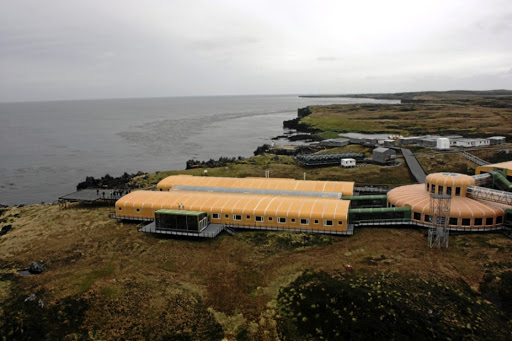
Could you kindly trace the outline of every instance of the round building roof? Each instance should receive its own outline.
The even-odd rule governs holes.
[[[459,196],[452,196],[450,204],[450,217],[467,218],[477,218],[502,216],[507,206],[497,203],[480,201],[465,197]],[[418,213],[431,215],[430,208],[430,195],[425,189],[424,185],[420,184],[403,186],[391,190],[388,194],[388,201],[392,204],[399,207],[410,206],[412,211]]]
[[[437,173],[429,174],[426,178],[426,182],[440,186],[451,187],[465,187],[475,185],[475,179],[468,175],[456,173],[448,173],[444,172],[442,173]]]

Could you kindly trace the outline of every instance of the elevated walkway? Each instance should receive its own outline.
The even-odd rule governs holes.
[[[459,154],[460,155],[465,158],[473,162],[479,166],[483,166],[491,164],[490,163],[471,154],[465,151],[460,151]]]
[[[405,148],[401,148],[401,151],[405,159],[407,165],[412,174],[419,184],[420,183],[425,183],[426,177],[426,175],[423,169],[414,155],[411,150]]]
[[[146,225],[138,230],[140,232],[159,234],[167,235],[182,236],[201,238],[214,238],[224,230],[224,226],[220,224],[211,224],[205,229],[201,233],[183,231],[173,230],[168,230],[156,229],[155,222],[151,222],[150,224]]]
[[[265,231],[285,231],[300,232],[313,233],[337,235],[353,235],[354,227],[351,223],[347,227],[347,231],[340,231],[332,229],[319,230],[305,229],[282,228],[274,227],[241,226],[235,225],[209,224],[206,229],[199,233],[174,230],[157,230],[154,221],[137,230],[140,232],[179,236],[183,236],[201,238],[214,238],[223,231],[225,231],[233,236],[237,234],[236,229],[258,230]]]
[[[69,203],[82,203],[89,204],[101,202],[111,204],[113,204],[123,196],[127,193],[123,190],[111,189],[84,189],[75,192],[64,195],[58,198],[58,201],[61,206],[64,206]]]
[[[512,192],[503,191],[487,188],[475,186],[467,186],[467,196],[474,199],[483,200],[499,203],[512,206]]]

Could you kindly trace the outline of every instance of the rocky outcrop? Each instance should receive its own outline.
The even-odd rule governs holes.
[[[45,265],[43,261],[38,261],[40,262],[32,262],[29,266],[27,270],[32,274],[38,274],[42,273],[45,269]]]
[[[288,129],[294,129],[298,132],[309,133],[315,133],[320,131],[300,122],[301,119],[311,114],[312,113],[309,107],[304,107],[306,108],[299,108],[298,111],[298,117],[290,120],[283,121],[283,128]]]
[[[4,225],[0,231],[0,236],[4,235],[12,229],[12,225],[6,225],[5,227]]]
[[[244,160],[244,157],[240,156],[236,157],[231,157],[233,158],[225,157],[221,157],[217,160],[209,159],[211,160],[205,161],[194,160],[192,159],[187,161],[186,164],[186,169],[201,168],[208,168],[223,167],[227,165],[228,163],[232,163],[238,160]]]
[[[87,176],[85,182],[80,182],[77,186],[77,190],[92,188],[119,188],[117,189],[126,188],[130,188],[129,183],[131,179],[137,176],[144,175],[145,173],[139,171],[138,173],[134,174],[129,174],[125,172],[122,176],[118,177],[112,177],[111,175],[107,174],[101,178],[97,179],[91,176]]]

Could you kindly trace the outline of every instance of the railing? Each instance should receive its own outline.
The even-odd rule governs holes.
[[[300,228],[272,226],[250,226],[239,224],[224,224],[224,226],[229,228],[246,229],[252,230],[275,231],[291,231],[295,232],[316,233],[324,234],[345,235],[353,235],[353,230],[352,225],[347,224],[347,228],[345,230],[335,229],[320,229]]]
[[[480,166],[489,165],[490,163],[464,151],[460,151],[459,154],[465,158],[475,163]]]
[[[411,219],[403,218],[397,218],[395,219],[386,219],[364,220],[360,220],[353,223],[355,227],[364,226],[372,226],[393,225],[406,225],[411,223]]]
[[[467,196],[476,199],[485,200],[493,202],[501,203],[507,205],[512,205],[512,192],[509,192],[492,189],[476,186],[468,186],[466,192],[467,190]]]
[[[492,174],[488,173],[481,173],[483,174],[474,175],[471,177],[475,180],[475,184],[478,186],[481,186],[492,182],[493,176],[492,178]]]

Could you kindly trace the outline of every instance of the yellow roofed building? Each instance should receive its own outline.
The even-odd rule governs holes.
[[[305,197],[255,194],[195,192],[179,191],[135,191],[119,199],[115,205],[116,217],[122,219],[147,220],[154,220],[155,211],[162,209],[180,210],[204,212],[209,213],[211,223],[239,227],[251,227],[269,229],[281,229],[343,232],[347,232],[348,218],[348,213],[350,201],[340,200],[335,198]]]
[[[196,186],[207,187],[230,188],[259,189],[286,191],[321,192],[332,193],[337,193],[341,196],[352,196],[354,193],[354,182],[328,181],[321,181],[299,180],[284,178],[239,178],[219,177],[180,175],[174,175],[161,180],[157,185],[158,191],[168,191],[175,186]]]

